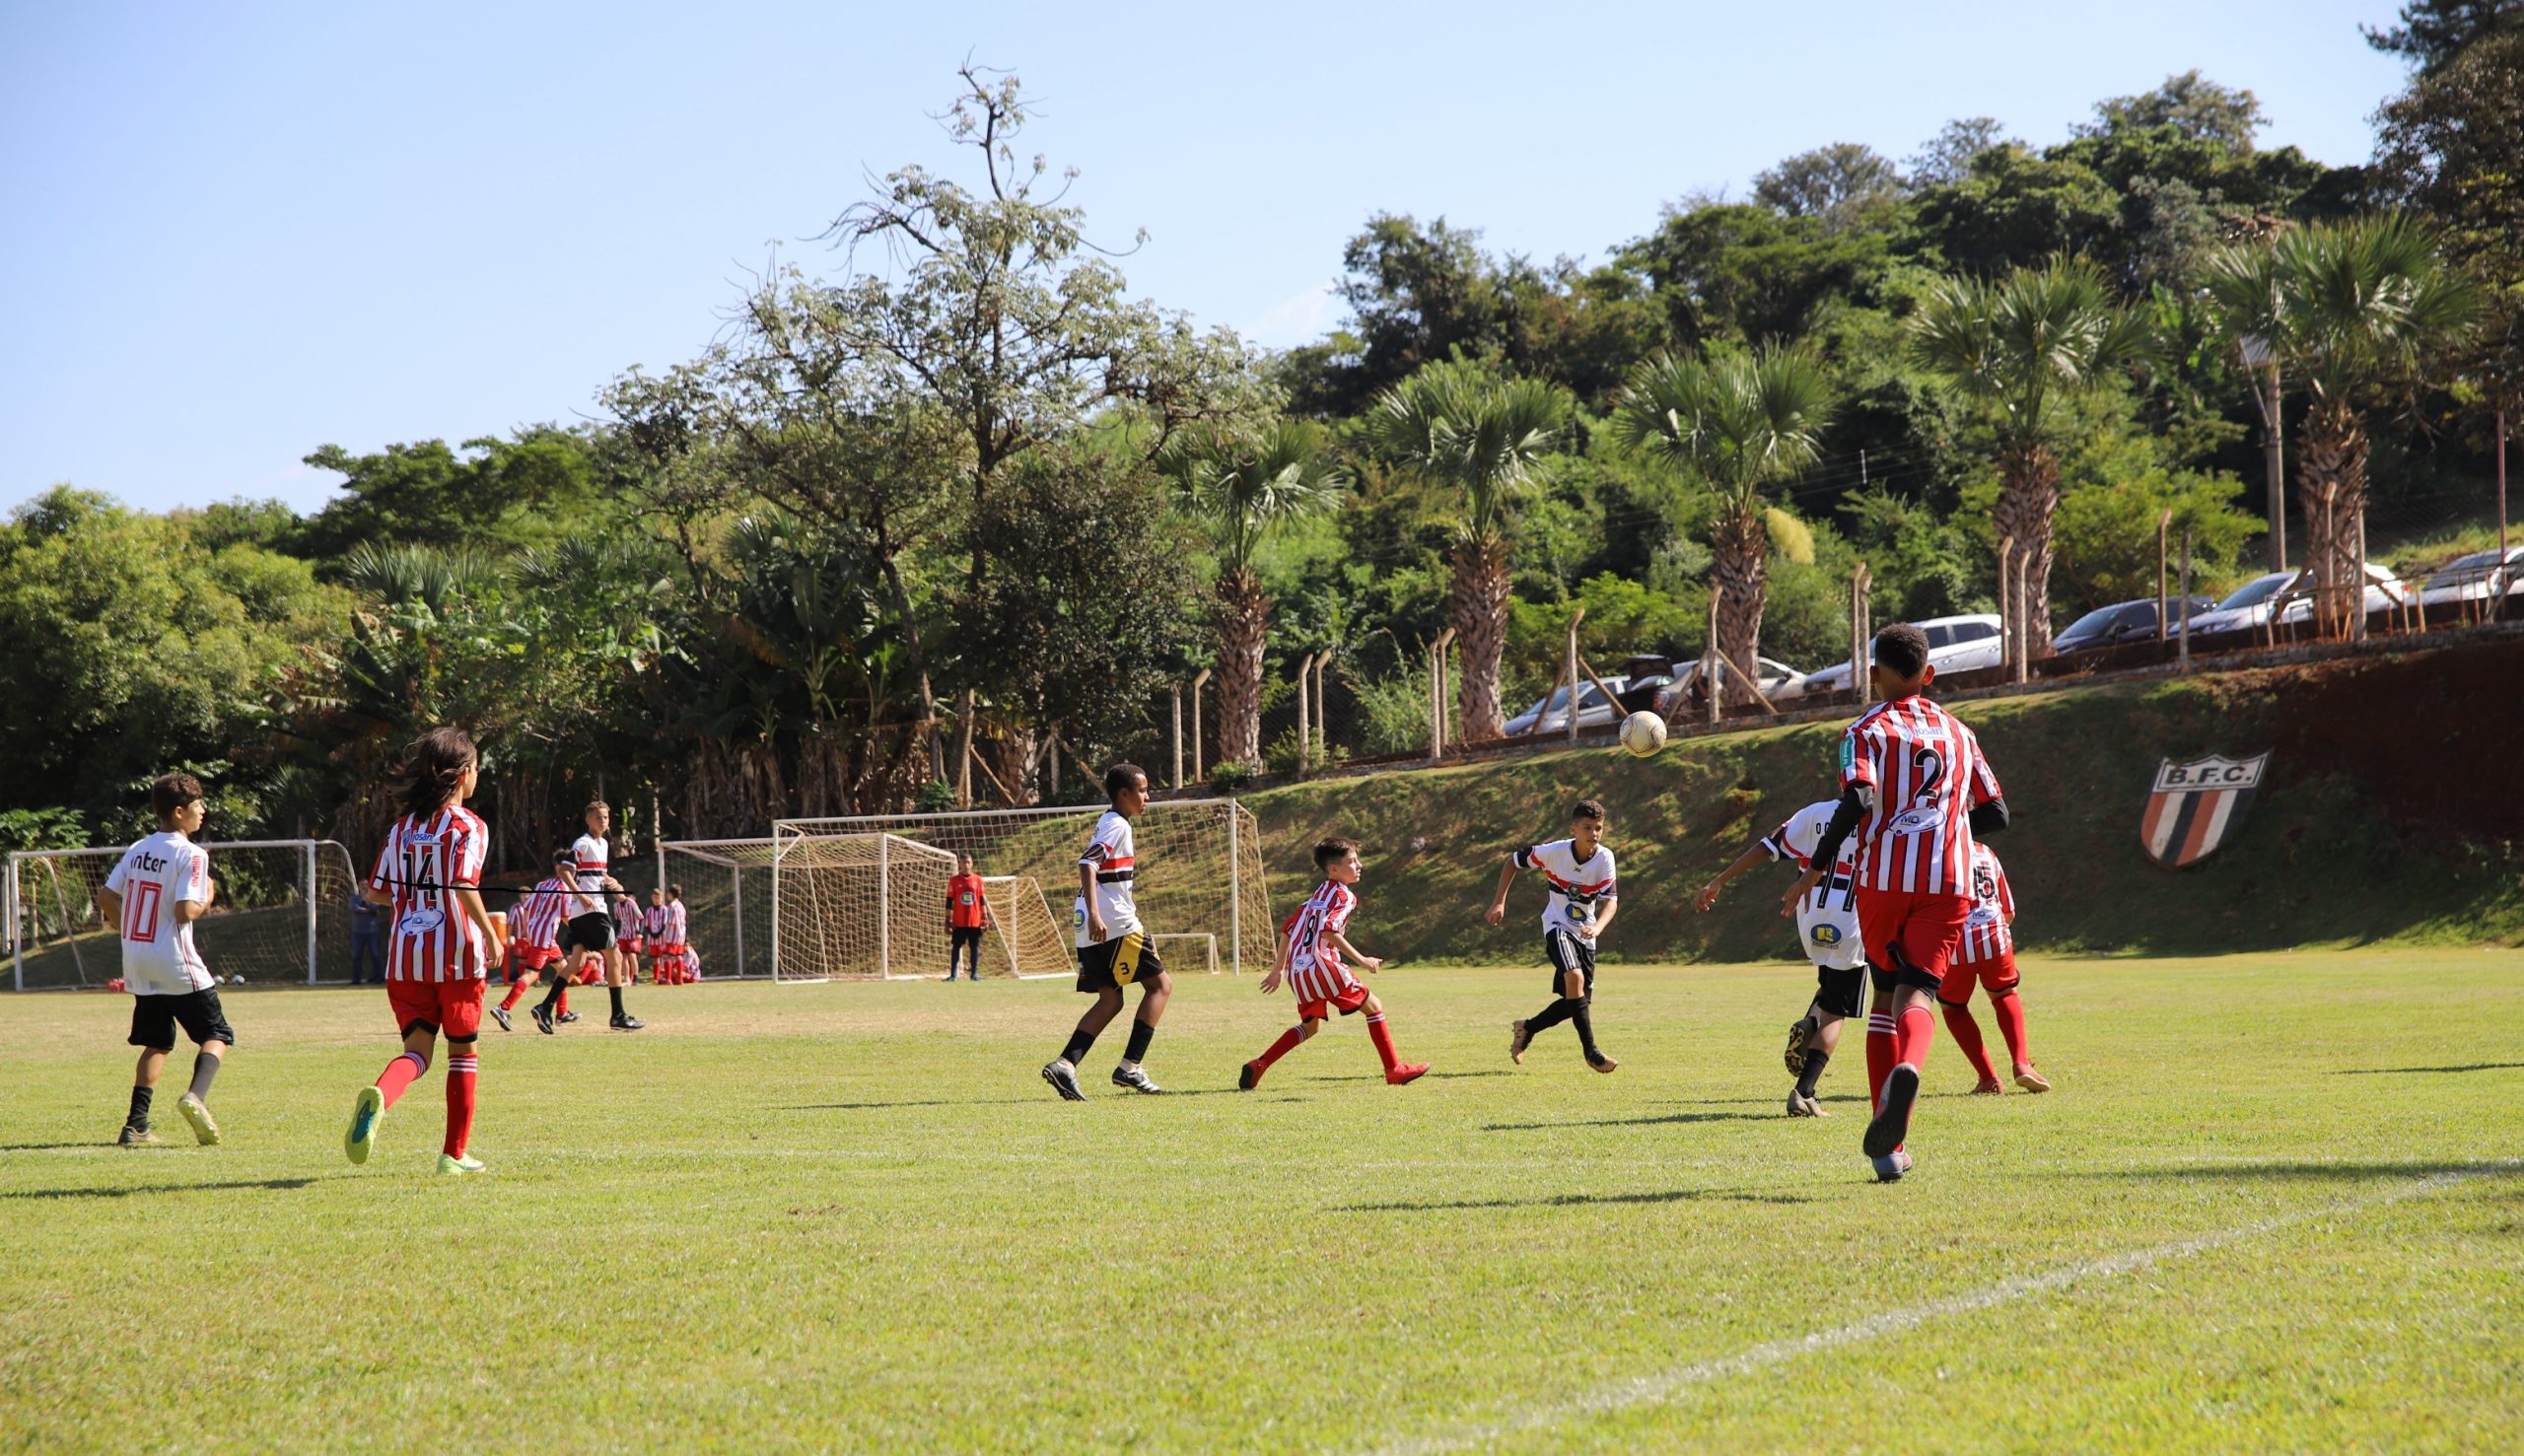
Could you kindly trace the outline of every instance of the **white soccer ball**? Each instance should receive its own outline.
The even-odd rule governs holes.
[[[237,985],[241,985],[245,984],[245,977],[241,974],[234,974],[231,978],[231,984]]]
[[[1629,715],[1620,727],[1619,739],[1622,747],[1634,756],[1648,757],[1660,751],[1667,740],[1667,727],[1664,719],[1654,712],[1642,711]]]

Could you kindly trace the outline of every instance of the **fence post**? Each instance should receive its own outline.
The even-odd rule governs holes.
[[[2014,539],[2012,535],[2000,535],[1998,542],[1998,601],[2000,620],[2001,668],[2011,671],[2014,659],[2014,645],[2020,633],[2016,623],[2016,598],[2011,576],[2015,560]]]
[[[1446,725],[1445,702],[1447,681],[1446,655],[1457,631],[1449,625],[1439,635],[1431,648],[1432,714],[1431,757],[1433,761],[1442,757],[1446,744]]]
[[[2161,644],[2167,640],[2171,629],[2168,619],[2169,609],[2167,590],[2167,562],[2168,532],[2174,510],[2167,508],[2160,517],[2157,530],[2158,582],[2157,603],[2158,607],[2156,639]]]
[[[961,694],[957,785],[957,806],[968,808],[972,805],[971,779],[975,731],[975,690],[969,687]]]
[[[1578,631],[1586,609],[1581,603],[1574,608],[1567,624],[1565,667],[1569,688],[1567,703],[1567,739],[1574,744],[1579,736],[1579,674],[1578,669]]]
[[[1194,678],[1190,686],[1193,712],[1192,747],[1193,755],[1193,777],[1195,781],[1205,781],[1204,764],[1204,742],[1202,727],[1202,689],[1213,674],[1213,669],[1205,666]]]
[[[2016,658],[2011,675],[2014,682],[2021,684],[2029,680],[2030,648],[2031,640],[2029,627],[2034,600],[2030,583],[2030,569],[2034,554],[2033,547],[2022,547],[2014,573],[2014,581],[2018,598],[2016,606]]]
[[[1310,716],[1308,704],[1308,683],[1315,655],[1310,653],[1297,663],[1297,772],[1299,777],[1304,777],[1309,762],[1308,741],[1310,730]]]
[[[1862,560],[1854,569],[1851,606],[1852,626],[1850,665],[1853,689],[1857,706],[1863,708],[1871,700],[1871,682],[1867,673],[1867,659],[1871,630],[1871,616],[1867,596],[1871,584],[1871,574]]]
[[[1702,662],[1702,679],[1708,704],[1706,722],[1714,726],[1720,721],[1723,686],[1717,640],[1718,626],[1724,596],[1724,588],[1718,587],[1712,589],[1710,605],[1708,643]]]
[[[2190,525],[2186,524],[2182,545],[2181,589],[2182,598],[2182,615],[2178,655],[2178,671],[2187,674],[2190,669],[2190,614],[2189,605],[2192,572],[2192,531]]]
[[[1318,751],[1326,763],[1329,764],[1328,708],[1325,674],[1335,652],[1328,648],[1318,657],[1314,671],[1315,741]]]

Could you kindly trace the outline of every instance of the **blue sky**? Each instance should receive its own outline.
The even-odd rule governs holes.
[[[318,507],[335,478],[298,463],[315,447],[482,435],[585,414],[602,383],[629,365],[666,366],[703,345],[746,271],[779,246],[811,268],[839,265],[808,239],[862,191],[869,172],[952,161],[936,125],[962,58],[1018,70],[1043,104],[1026,144],[1084,172],[1074,194],[1103,240],[1152,239],[1125,266],[1136,291],[1278,346],[1304,341],[1338,320],[1326,293],[1343,242],[1377,209],[1445,216],[1507,251],[1597,256],[1651,227],[1660,203],[1694,189],[1734,189],[1783,155],[1849,139],[1902,158],[1952,116],[1991,114],[2035,144],[2057,140],[2102,97],[2142,91],[2189,67],[2259,94],[2272,119],[2263,141],[2348,164],[2370,152],[2369,113],[2401,81],[2399,64],[2366,48],[2355,27],[2390,19],[2390,0],[2121,0],[2109,6],[2007,3],[1260,5],[1199,17],[1183,6],[742,4],[68,5],[0,1],[0,508],[66,480],[156,509],[248,495]]]

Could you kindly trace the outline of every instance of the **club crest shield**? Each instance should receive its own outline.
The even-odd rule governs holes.
[[[2215,754],[2190,763],[2161,762],[2142,816],[2140,839],[2149,857],[2167,868],[2180,868],[2196,863],[2214,852],[2227,840],[2248,810],[2269,756],[2268,752],[2242,761]]]

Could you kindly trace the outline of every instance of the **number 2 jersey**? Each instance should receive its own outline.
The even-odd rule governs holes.
[[[1866,963],[1856,908],[1854,867],[1855,839],[1845,844],[1838,861],[1798,904],[1797,923],[1805,953],[1817,966],[1835,970],[1852,970]],[[1759,844],[1773,859],[1792,862],[1800,871],[1810,868],[1812,856],[1838,805],[1824,800],[1801,808]]]
[[[1857,848],[1857,883],[1862,889],[1959,897],[1969,893],[1974,840],[1969,821],[1971,809],[2001,797],[2001,790],[1971,729],[1935,703],[1915,694],[1871,707],[1846,729],[1839,750],[1840,784],[1845,790],[1862,783],[1874,787],[1876,804],[1851,837]]]
[[[1962,937],[1951,959],[1958,964],[1980,964],[2012,958],[2011,922],[2016,912],[2011,890],[2000,861],[1986,845],[1976,845],[1970,891],[1972,905]]]
[[[174,908],[178,901],[209,903],[208,852],[179,832],[170,830],[151,835],[129,848],[105,880],[105,887],[121,897],[122,918],[119,932],[125,988],[135,995],[181,995],[210,988],[215,982],[194,943],[192,923],[177,920]]]
[[[1541,922],[1546,936],[1556,932],[1568,933],[1583,944],[1593,944],[1598,906],[1617,897],[1614,858],[1609,848],[1599,843],[1592,856],[1581,862],[1577,859],[1573,840],[1565,839],[1517,849],[1511,859],[1520,869],[1540,869],[1551,887]]]
[[[1109,808],[1097,819],[1088,845],[1077,864],[1093,867],[1097,908],[1105,929],[1104,940],[1117,938],[1143,929],[1136,913],[1134,889],[1136,877],[1135,839],[1131,820]],[[1091,937],[1085,897],[1080,896],[1073,902],[1077,945],[1082,948],[1098,941]]]

